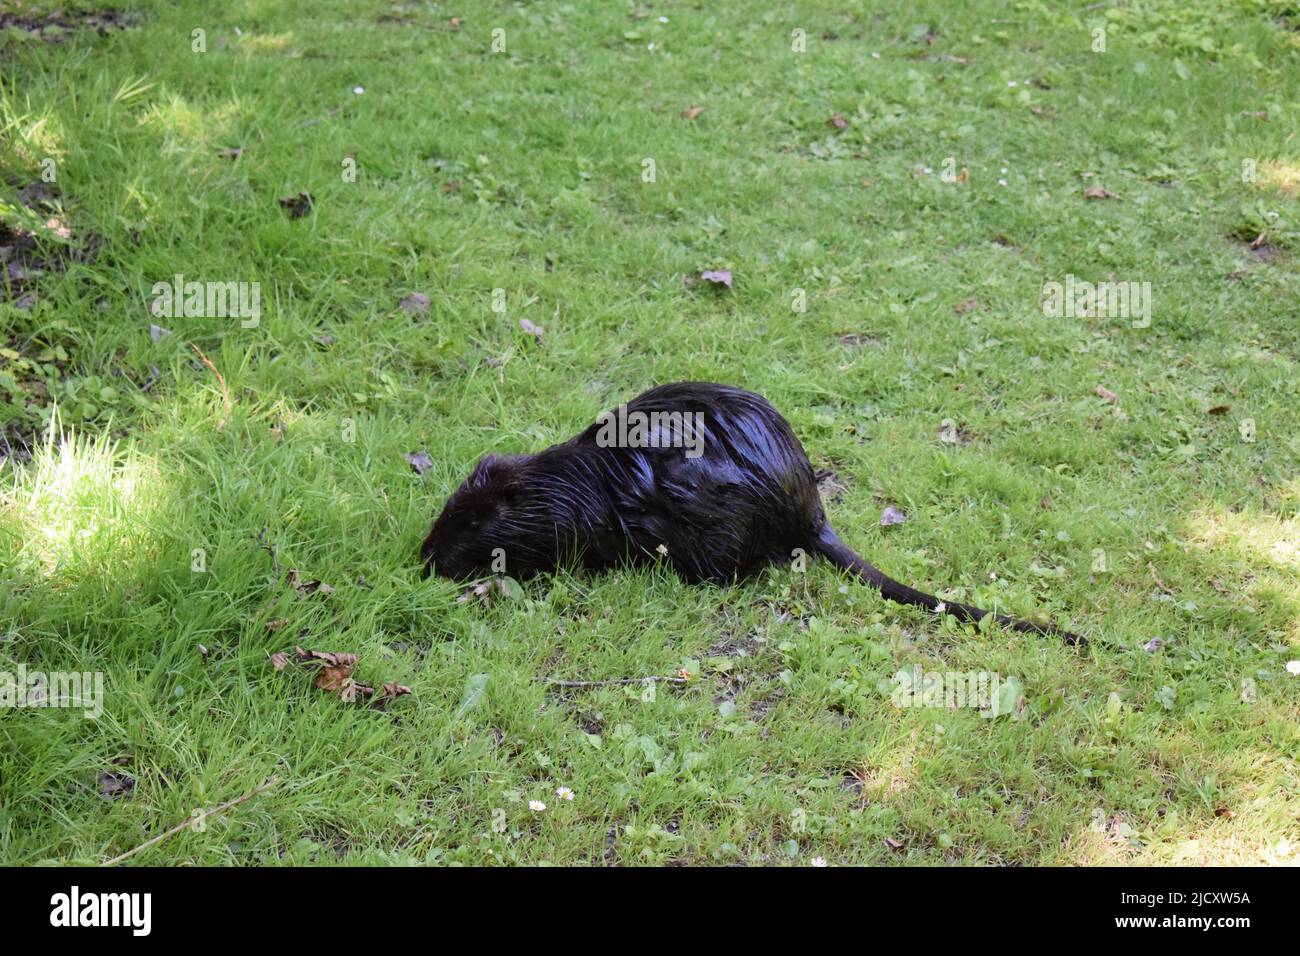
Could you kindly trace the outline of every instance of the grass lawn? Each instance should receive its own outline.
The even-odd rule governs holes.
[[[431,2],[275,0],[211,4],[121,0],[130,15],[85,20],[100,5],[27,3],[0,16],[0,670],[102,672],[104,712],[0,707],[0,863],[103,862],[275,778],[267,789],[129,857],[140,864],[1164,864],[1300,862],[1300,681],[1285,666],[1300,656],[1300,8],[1291,0],[1137,0],[1111,8],[1050,2],[764,3]],[[822,563],[778,569],[730,588],[688,586],[663,570],[546,578],[458,602],[467,585],[421,577],[415,553],[433,515],[483,453],[540,451],[655,383],[714,380],[762,392],[789,420],[820,471],[830,520],[849,544],[893,576],[946,598],[1057,621],[1093,639],[1086,649],[895,606]],[[997,674],[997,717],[971,707],[895,707],[895,674]],[[1044,309],[1046,283],[1150,283],[1149,318]],[[259,284],[258,320],[150,305],[177,274],[185,281]],[[411,688],[383,709],[319,688],[293,648],[357,654],[356,682]],[[611,682],[687,671],[685,682]],[[730,270],[732,288],[699,278],[704,270]],[[433,463],[420,475],[405,456],[424,449]],[[908,520],[882,527],[888,505]]]

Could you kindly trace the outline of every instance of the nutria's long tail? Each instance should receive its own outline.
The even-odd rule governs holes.
[[[911,588],[889,577],[863,559],[840,540],[830,526],[825,525],[815,545],[818,551],[836,566],[853,573],[875,588],[887,599],[900,603],[920,606],[932,611],[942,607],[944,612],[964,621],[976,622],[989,615],[990,611],[954,602],[942,602],[934,596]],[[1040,634],[1060,635],[1070,645],[1080,645],[1088,643],[1085,638],[1052,625],[1042,625],[1001,615],[991,615],[996,622],[1019,631]]]

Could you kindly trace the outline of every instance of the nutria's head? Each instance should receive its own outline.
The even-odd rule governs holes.
[[[478,462],[470,476],[449,498],[426,538],[420,552],[426,574],[431,570],[439,576],[456,579],[483,577],[493,573],[504,573],[520,576],[526,569],[519,565],[525,559],[518,542],[530,531],[518,506],[527,493],[526,478],[520,466],[528,456],[489,456]]]

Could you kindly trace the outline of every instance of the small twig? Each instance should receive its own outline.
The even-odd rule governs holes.
[[[632,678],[624,678],[588,681],[584,680],[566,680],[554,678],[538,678],[538,680],[549,685],[572,688],[590,688],[606,686],[639,684],[663,682],[682,684],[687,683],[687,678],[679,676],[667,676],[651,675],[646,677]]]
[[[1173,590],[1166,586],[1164,582],[1160,579],[1152,562],[1148,562],[1148,566],[1152,579],[1161,590],[1168,594],[1172,595],[1176,594]]]
[[[277,783],[277,778],[273,776],[262,785],[209,811],[197,816],[192,816],[181,823],[138,846],[101,864],[104,868],[113,866],[149,847],[191,826],[200,818],[204,819],[221,813],[249,800]]]
[[[221,390],[226,411],[227,421],[232,413],[232,404],[228,389],[224,378],[221,373],[196,344],[191,343],[191,347],[198,355],[203,362],[215,375],[217,379]],[[224,426],[224,420],[219,427]]]
[[[281,568],[278,559],[278,547],[272,543],[267,543],[265,539],[267,530],[264,526],[257,535],[257,539],[263,550],[266,550],[272,559],[275,578],[279,580],[281,576]]]

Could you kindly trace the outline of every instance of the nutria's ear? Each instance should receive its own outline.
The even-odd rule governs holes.
[[[479,488],[484,487],[493,480],[495,469],[500,460],[499,456],[487,455],[477,462],[467,481],[470,487]]]
[[[489,454],[483,457],[476,465],[467,482],[470,487],[482,488],[494,483],[502,483],[512,475],[512,466],[526,456]]]

